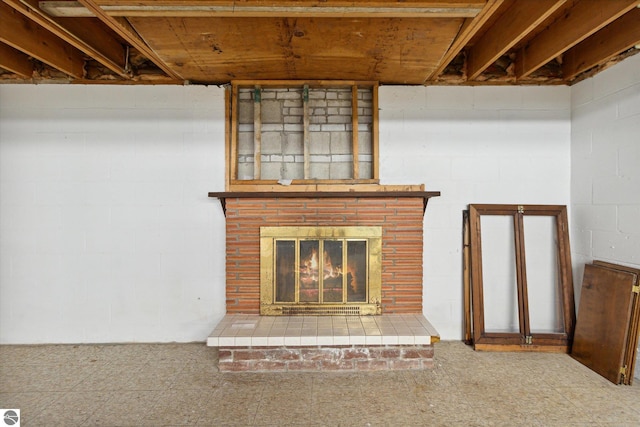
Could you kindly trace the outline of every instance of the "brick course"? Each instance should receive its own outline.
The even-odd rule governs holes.
[[[370,346],[292,347],[260,348],[242,347],[220,348],[218,368],[223,372],[287,371],[361,371],[384,370],[420,370],[433,368],[433,345],[420,345],[418,346]]]

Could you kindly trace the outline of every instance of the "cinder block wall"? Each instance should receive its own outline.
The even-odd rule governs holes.
[[[425,216],[424,241],[424,313],[444,339],[460,339],[462,332],[462,211],[471,203],[554,204],[570,204],[570,87],[396,87],[382,86],[380,90],[380,133],[381,177],[384,183],[426,183],[426,190],[440,190],[442,195],[429,201]]]
[[[579,277],[583,274],[580,265],[595,259],[623,263],[640,267],[640,54],[620,64],[572,87],[572,171],[571,178],[573,251]]]
[[[309,122],[309,152],[310,156],[309,179],[349,179],[353,177],[352,118],[352,93],[350,88],[310,88],[308,104]],[[303,88],[263,88],[260,93],[261,151],[261,180],[304,179]],[[238,179],[254,179],[255,145],[254,112],[255,94],[253,88],[240,88],[238,98]],[[358,89],[358,120],[359,178],[364,179],[372,178],[372,91],[368,89]]]
[[[216,87],[76,85],[0,85],[0,343],[22,343],[202,341],[224,313],[224,218],[218,202],[207,197],[207,191],[224,191],[224,91]]]
[[[0,85],[0,342],[102,342],[203,340],[225,312],[225,244],[224,217],[217,201],[206,197],[207,192],[224,190],[224,102],[222,89],[204,87],[141,86]],[[442,197],[431,200],[425,214],[423,311],[445,340],[461,337],[461,210],[471,202],[569,203],[569,88],[504,88],[390,87],[380,88],[381,128],[381,179],[385,184],[426,183],[427,189],[442,190]]]
[[[0,85],[0,343],[170,341],[203,340],[225,311],[225,224],[218,201],[205,197],[208,191],[224,191],[224,97],[221,89],[209,87],[148,86]],[[635,56],[576,87],[380,87],[381,179],[385,184],[426,183],[427,189],[443,191],[441,197],[430,200],[424,223],[424,312],[444,339],[460,339],[462,328],[461,210],[469,203],[569,203],[572,182],[572,246],[576,263],[595,240],[601,226],[591,226],[592,233],[581,233],[580,228],[600,222],[602,201],[580,201],[593,191],[570,176],[570,170],[578,171],[583,161],[575,157],[591,147],[591,136],[583,141],[577,132],[593,118],[592,133],[603,142],[590,157],[593,177],[612,161],[607,146],[619,140],[619,128],[637,134],[639,56]],[[624,242],[632,242],[633,212],[637,205],[631,188],[615,209],[619,218],[614,234],[625,233],[630,239],[612,240],[616,258],[627,259],[639,251]],[[614,148],[622,175],[609,179],[611,197],[638,182],[638,171],[621,167],[637,160],[637,151],[624,151]],[[575,115],[571,136],[571,102]]]

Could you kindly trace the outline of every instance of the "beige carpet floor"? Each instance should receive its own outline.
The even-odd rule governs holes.
[[[640,425],[640,385],[626,386],[613,384],[564,354],[475,352],[460,342],[440,342],[435,345],[435,368],[425,371],[368,372],[356,373],[218,373],[216,366],[216,350],[201,343],[170,344],[0,346],[0,408],[19,408],[23,426],[170,426],[193,425],[216,426],[633,426]]]

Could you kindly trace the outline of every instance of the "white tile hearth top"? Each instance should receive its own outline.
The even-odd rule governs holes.
[[[207,340],[207,345],[213,347],[292,346],[372,345],[429,345],[439,340],[439,334],[423,314],[388,314],[377,316],[266,316],[243,314],[227,314],[211,333]]]

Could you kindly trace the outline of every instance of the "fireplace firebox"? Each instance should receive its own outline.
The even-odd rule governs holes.
[[[382,227],[339,226],[333,227],[260,227],[260,315],[358,315],[381,314],[381,273]]]

